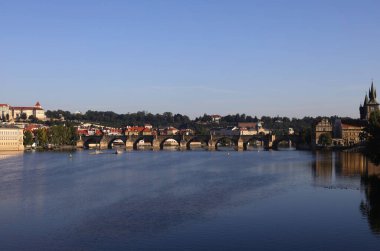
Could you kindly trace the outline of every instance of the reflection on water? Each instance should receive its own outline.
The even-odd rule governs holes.
[[[338,152],[317,152],[315,161],[313,164],[313,175],[316,185],[332,188],[356,189],[356,186],[364,191],[365,198],[360,205],[360,210],[365,217],[367,218],[370,228],[375,234],[380,235],[380,165],[376,165],[364,155],[360,153]],[[360,177],[360,183],[357,183],[355,177]]]
[[[361,202],[360,209],[362,214],[368,218],[368,222],[371,229],[375,234],[380,235],[380,180],[379,175],[371,175],[369,176],[365,175],[361,177],[362,186],[363,184],[366,200]]]
[[[22,156],[23,152],[24,151],[0,151],[0,161],[3,160],[10,158]]]
[[[361,248],[369,251],[380,245],[380,238],[371,232],[379,233],[379,178],[379,169],[360,154],[351,153],[284,151],[248,151],[244,152],[226,151],[127,151],[119,155],[105,149],[102,154],[92,154],[88,151],[74,152],[71,157],[64,153],[28,153],[11,158],[0,159],[0,250],[220,250],[351,250]]]

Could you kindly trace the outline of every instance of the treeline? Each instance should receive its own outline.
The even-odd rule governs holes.
[[[56,125],[48,128],[40,128],[33,132],[27,131],[24,132],[24,145],[32,145],[34,142],[38,146],[45,148],[50,144],[54,146],[75,145],[78,137],[76,130],[73,126]]]
[[[145,124],[150,124],[155,127],[171,126],[175,126],[180,127],[181,125],[189,123],[191,121],[189,117],[185,115],[177,114],[173,114],[170,112],[165,112],[162,114],[154,114],[144,111],[140,111],[135,113],[119,114],[109,111],[104,112],[98,111],[92,111],[90,110],[83,114],[73,114],[67,111],[58,110],[56,111],[52,111],[48,110],[46,114],[48,118],[57,119],[64,118],[65,120],[83,122],[99,123],[110,126],[119,127],[123,127],[128,125],[133,126],[142,126]]]

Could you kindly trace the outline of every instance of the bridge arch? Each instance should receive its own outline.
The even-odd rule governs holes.
[[[167,140],[171,139],[176,141],[177,143],[178,148],[180,145],[180,140],[178,138],[171,136],[170,136],[163,138],[160,142],[160,150],[164,149],[164,145]]]
[[[141,136],[138,137],[133,140],[133,149],[136,150],[138,149],[138,145],[141,140],[144,140],[144,142],[149,142],[152,146],[152,142],[149,140],[147,140],[147,137]]]
[[[243,145],[244,150],[247,150],[248,148],[249,143],[252,141],[261,141],[263,143],[263,147],[266,147],[268,144],[268,139],[266,138],[264,133],[260,133],[256,135],[254,135],[244,140]]]
[[[112,148],[112,144],[113,144],[115,140],[119,140],[123,141],[125,147],[126,142],[126,138],[121,136],[120,137],[116,136],[111,138],[108,140],[108,141],[107,145],[110,150]]]
[[[290,146],[290,144],[295,146],[296,148],[298,144],[299,143],[297,138],[291,136],[285,135],[283,136],[277,136],[275,140],[273,141],[272,145],[272,149],[277,150],[278,150],[280,143],[285,142],[287,142]]]
[[[226,140],[227,140],[233,143],[234,145],[233,147],[235,148],[238,144],[238,140],[233,137],[229,136],[223,136],[221,137],[220,137],[216,139],[215,138],[214,144],[215,150],[218,150],[218,145],[221,141]]]
[[[191,143],[195,141],[201,142],[201,144],[204,143],[205,145],[209,145],[208,144],[209,141],[203,137],[195,136],[186,141],[186,149],[190,150],[191,148]]]
[[[90,137],[83,139],[83,147],[86,149],[88,149],[90,144],[95,144],[99,146],[100,146],[101,137],[97,137],[93,136],[95,137]]]

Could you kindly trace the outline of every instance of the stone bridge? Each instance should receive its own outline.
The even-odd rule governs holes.
[[[284,141],[293,143],[297,146],[300,141],[300,137],[296,135],[281,136],[269,135],[111,135],[105,135],[103,136],[81,136],[77,143],[77,148],[89,148],[89,144],[96,144],[98,148],[103,149],[112,148],[112,145],[115,140],[122,140],[127,149],[137,149],[139,141],[144,139],[144,142],[149,142],[153,150],[162,150],[165,142],[169,139],[173,139],[178,143],[178,147],[182,150],[187,150],[191,149],[191,142],[200,142],[207,146],[208,150],[217,150],[219,143],[224,140],[230,140],[234,145],[235,150],[247,150],[249,142],[254,141],[254,140],[263,142],[264,148],[267,149],[278,149],[279,143]]]

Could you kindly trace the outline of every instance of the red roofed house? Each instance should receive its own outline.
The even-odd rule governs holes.
[[[152,135],[152,129],[151,127],[133,126],[127,126],[126,131],[126,135]]]

